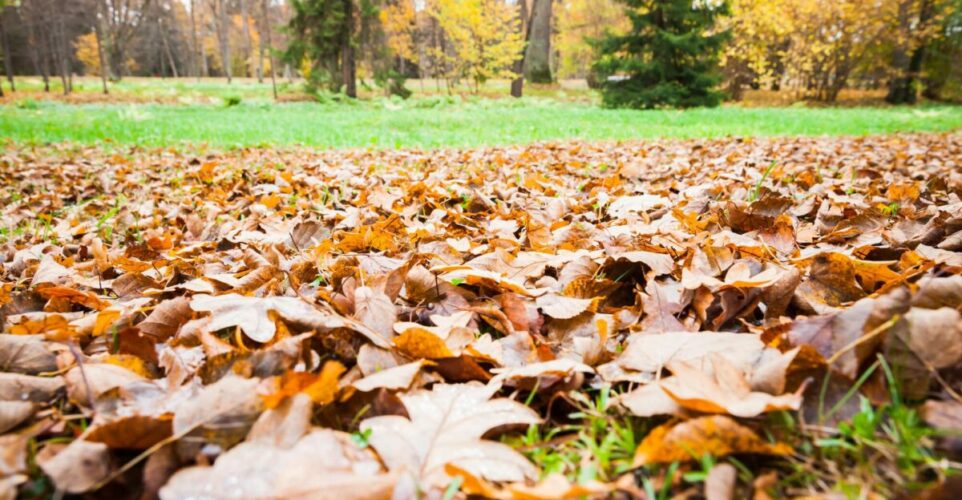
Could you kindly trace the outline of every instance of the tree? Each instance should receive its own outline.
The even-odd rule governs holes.
[[[653,108],[663,106],[680,107],[717,106],[723,95],[715,89],[721,78],[715,73],[719,51],[728,36],[726,32],[711,32],[717,17],[725,12],[724,4],[686,0],[621,0],[627,7],[626,12],[633,26],[626,35],[609,35],[600,42],[601,57],[594,66],[602,80],[603,103],[610,107]]]
[[[552,26],[552,8],[553,0],[533,0],[531,16],[524,61],[524,77],[534,83],[550,83],[554,81],[550,62]]]
[[[864,0],[836,0],[828,3],[818,0],[796,0],[786,3],[787,15],[795,25],[789,35],[789,48],[786,52],[786,63],[792,70],[800,85],[806,92],[807,96],[820,101],[833,102],[847,85],[851,77],[862,67],[876,58],[871,56],[877,54],[883,42],[890,31],[893,4],[892,0],[875,0],[871,8],[866,8]]]
[[[0,0],[0,50],[2,50],[2,54],[7,79],[10,85],[12,93],[16,91],[13,75],[13,70],[12,53],[9,46],[8,34],[6,29],[7,17],[7,0]],[[2,84],[0,86],[0,96],[3,96]]]
[[[523,94],[525,54],[523,50],[521,56],[516,60],[513,66],[512,71],[516,74],[516,78],[512,80],[510,94],[516,98],[521,98]],[[519,0],[518,19],[519,29],[523,40],[528,43],[530,36],[530,22],[527,12],[527,0]]]
[[[927,99],[938,100],[962,100],[962,66],[958,63],[962,58],[962,0],[953,0],[945,7],[944,15],[939,28],[939,35],[930,42],[931,50],[925,51],[925,60],[923,66],[923,94]]]
[[[128,60],[128,47],[133,38],[138,32],[145,15],[150,7],[151,0],[99,0],[105,18],[104,27],[104,40],[107,51],[107,66],[111,80],[118,80],[128,73],[133,61]]]
[[[892,69],[894,73],[890,81],[886,101],[893,104],[914,104],[917,100],[919,79],[928,46],[935,39],[942,24],[942,18],[939,14],[947,11],[939,0],[899,0],[897,10],[898,14],[897,25],[893,39]]]
[[[334,92],[344,91],[349,97],[356,97],[356,66],[353,49],[354,13],[353,0],[291,0],[293,15],[288,26],[292,37],[284,57],[292,64],[297,65],[304,60],[309,61],[311,86],[325,85]]]
[[[269,0],[261,0],[261,17],[260,30],[264,33],[260,38],[260,58],[262,62],[265,58],[266,54],[270,72],[273,96],[276,101],[277,99],[276,73],[274,59],[274,51],[271,34],[273,27],[271,22]]]
[[[788,0],[731,0],[729,4],[730,14],[720,21],[720,25],[730,33],[730,39],[722,52],[720,62],[727,84],[727,91],[730,97],[735,100],[741,99],[745,85],[779,87],[780,71],[785,67],[782,63],[787,45],[788,36],[794,26],[785,5]]]
[[[596,81],[591,70],[592,62],[597,59],[596,44],[591,42],[601,39],[606,33],[623,34],[627,32],[630,24],[621,7],[615,0],[565,0],[556,8],[558,32],[555,38],[555,46],[558,52],[558,78],[587,78],[589,85],[595,86]]]
[[[215,32],[220,50],[221,64],[222,68],[227,79],[228,84],[232,84],[232,71],[229,29],[229,20],[227,10],[228,9],[227,0],[211,0],[210,5]]]
[[[430,7],[432,16],[436,18],[452,48],[452,54],[442,53],[436,54],[448,59],[454,77],[466,77],[474,84],[473,91],[479,93],[481,84],[492,78],[515,76],[510,67],[518,57],[524,45],[524,41],[517,27],[517,15],[513,6],[508,5],[501,0],[436,0]]]

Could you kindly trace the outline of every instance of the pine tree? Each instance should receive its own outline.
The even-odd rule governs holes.
[[[602,81],[603,102],[606,106],[636,108],[718,106],[723,96],[715,88],[721,79],[716,73],[718,54],[727,37],[727,33],[711,31],[717,17],[726,13],[727,6],[722,2],[707,0],[619,0],[626,5],[626,13],[631,22],[631,28],[626,35],[608,35],[598,42],[600,57],[593,67]]]
[[[285,58],[296,66],[306,59],[310,65],[310,75],[309,82],[312,86],[325,85],[331,90],[337,92],[343,89],[348,96],[356,98],[355,80],[353,0],[292,0],[291,5],[293,14],[288,26],[288,30],[292,36],[290,43],[285,53]]]

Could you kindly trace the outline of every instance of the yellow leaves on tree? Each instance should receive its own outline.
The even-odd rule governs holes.
[[[578,78],[586,76],[596,57],[595,51],[588,40],[602,38],[605,32],[622,33],[628,30],[629,20],[624,14],[623,5],[615,0],[566,0],[555,7],[558,29],[552,42],[559,52],[559,78]]]
[[[516,5],[511,6],[499,0],[434,0],[428,7],[431,14],[438,22],[450,41],[454,53],[436,53],[436,57],[447,60],[455,77],[468,77],[474,84],[475,92],[479,91],[481,83],[493,78],[514,76],[509,67],[520,56],[524,43],[518,25]]]
[[[98,43],[95,31],[86,34],[79,36],[74,43],[75,53],[76,59],[83,64],[86,73],[90,75],[100,75],[101,70]]]
[[[417,31],[417,17],[413,0],[403,0],[397,3],[388,5],[380,11],[379,17],[387,39],[386,43],[391,52],[400,58],[413,61],[417,59],[417,52],[415,39]]]

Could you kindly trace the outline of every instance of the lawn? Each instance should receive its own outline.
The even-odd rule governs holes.
[[[46,101],[23,100],[0,107],[0,136],[17,142],[40,143],[70,141],[87,144],[104,142],[156,146],[205,144],[216,147],[267,145],[303,145],[321,147],[422,147],[502,145],[561,139],[606,140],[774,136],[865,135],[918,131],[950,131],[962,127],[962,107],[946,106],[871,108],[745,108],[733,106],[683,111],[656,110],[646,111],[604,109],[587,104],[537,98],[515,100],[432,96],[408,100],[371,99],[354,103],[327,103],[305,102],[281,104],[244,100],[234,107],[221,104],[68,104]]]

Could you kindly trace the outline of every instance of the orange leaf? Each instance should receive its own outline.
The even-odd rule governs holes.
[[[124,368],[145,378],[151,378],[150,372],[147,368],[146,363],[141,359],[133,355],[127,354],[111,354],[100,360],[104,363],[115,365]]]
[[[442,339],[429,331],[417,328],[410,328],[394,339],[394,342],[400,352],[406,356],[415,359],[432,359],[449,358],[454,356]]]
[[[93,337],[103,335],[120,316],[122,312],[112,309],[106,309],[98,312],[92,332]]]
[[[85,292],[62,286],[50,286],[38,290],[39,294],[45,298],[50,299],[56,298],[63,299],[71,303],[81,305],[98,311],[106,308],[109,304],[90,292]]]
[[[709,416],[694,419],[674,425],[664,424],[651,431],[638,447],[634,459],[635,466],[657,463],[698,460],[706,454],[715,457],[722,457],[730,454],[741,453],[776,455],[786,455],[792,452],[792,447],[782,443],[769,443],[763,440],[752,430],[739,424],[731,418],[723,416]]]
[[[287,398],[299,393],[306,393],[316,404],[328,404],[334,401],[339,387],[338,380],[340,376],[346,369],[342,364],[336,361],[327,361],[319,374],[299,372],[287,372],[277,379],[276,391],[263,397],[266,408],[275,408]]]
[[[10,327],[10,333],[18,335],[26,335],[43,334],[48,340],[66,340],[74,337],[77,333],[64,317],[57,314],[47,316],[40,320],[26,320]]]

